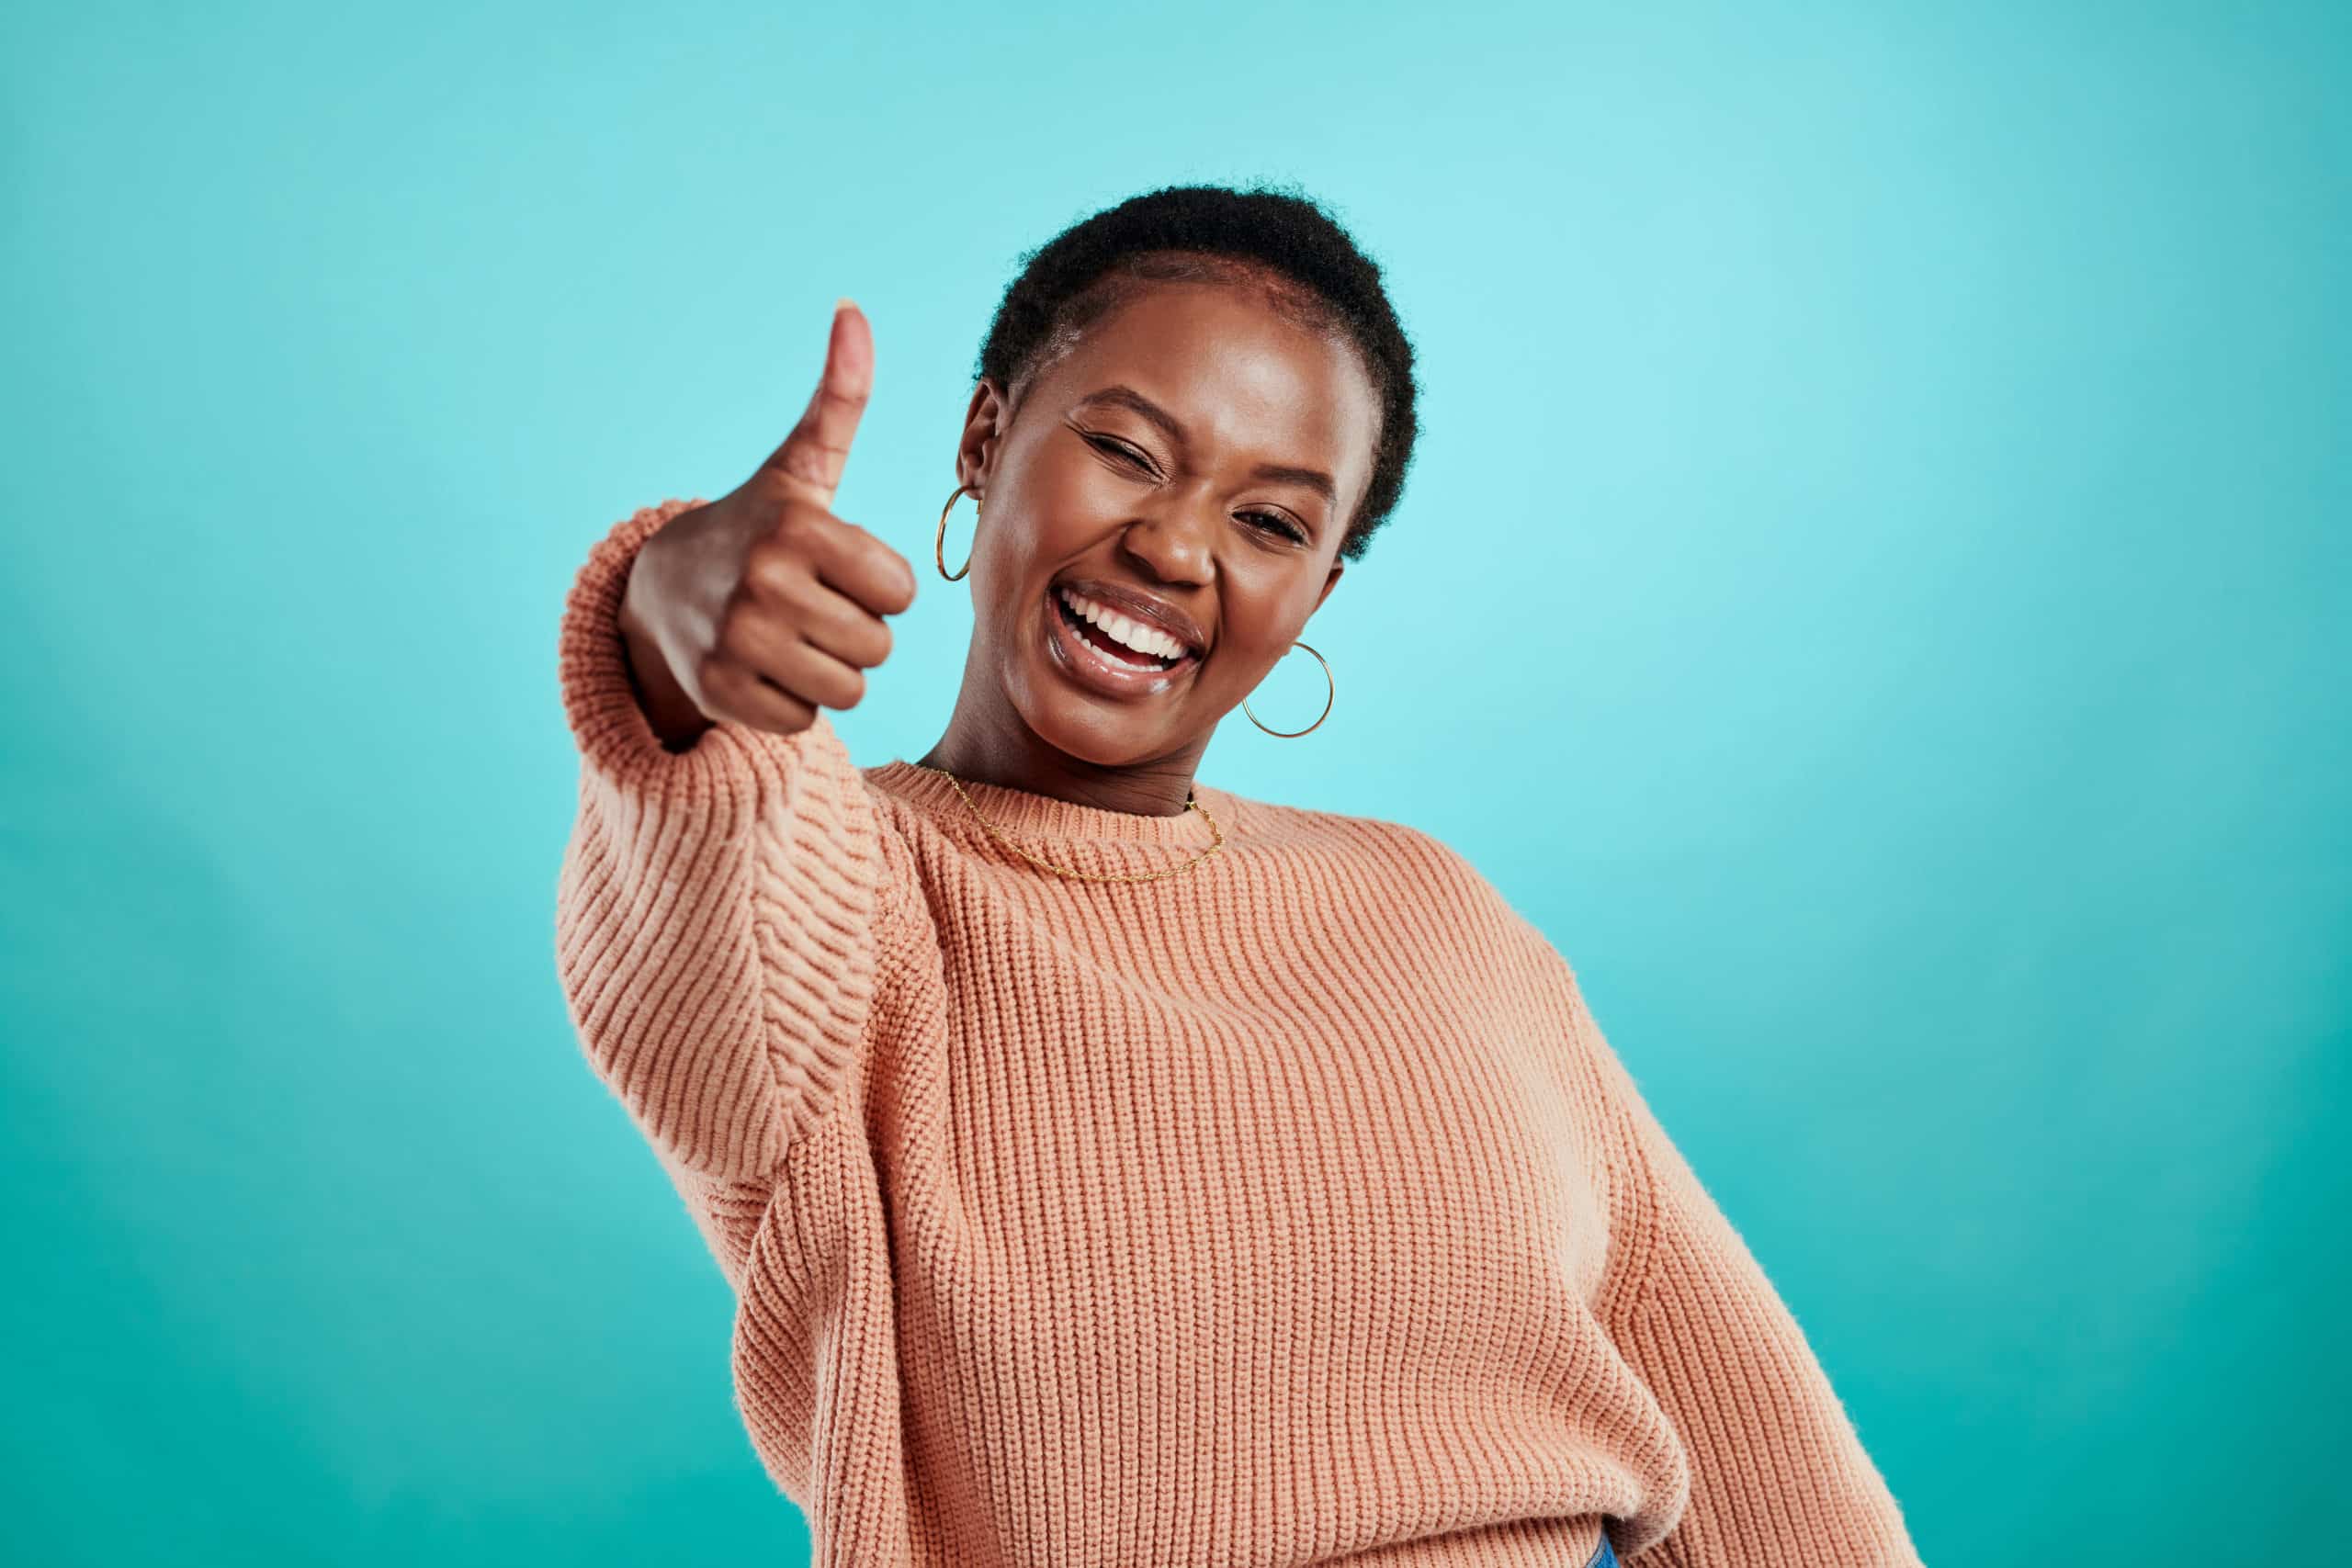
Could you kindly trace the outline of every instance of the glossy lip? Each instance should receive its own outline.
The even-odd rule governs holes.
[[[1195,658],[1204,654],[1206,638],[1188,615],[1171,604],[1132,587],[1102,580],[1066,576],[1048,585],[1053,592],[1065,587],[1084,597],[1102,603],[1136,620],[1159,629],[1182,644]]]
[[[1172,689],[1199,665],[1202,656],[1197,652],[1189,653],[1166,670],[1138,670],[1116,664],[1085,639],[1065,618],[1057,584],[1049,584],[1040,600],[1048,659],[1078,683],[1101,694],[1122,699],[1156,695]]]

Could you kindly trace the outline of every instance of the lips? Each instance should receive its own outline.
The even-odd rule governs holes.
[[[1058,584],[1052,584],[1042,596],[1040,615],[1048,660],[1076,683],[1094,694],[1116,699],[1134,699],[1165,694],[1188,678],[1203,659],[1194,643],[1174,663],[1162,667],[1144,654],[1098,645],[1094,638],[1101,636],[1069,610]]]
[[[1206,638],[1189,615],[1176,605],[1142,590],[1114,581],[1069,576],[1058,580],[1049,587],[1066,589],[1148,627],[1166,634],[1197,656],[1205,651]]]

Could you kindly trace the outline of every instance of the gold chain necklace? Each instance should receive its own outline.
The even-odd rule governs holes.
[[[1189,870],[1220,851],[1225,840],[1221,829],[1188,785],[1186,809],[1196,812],[1208,822],[1216,841],[1182,865],[1156,872],[1138,874],[1090,874],[1058,866],[1030,853],[986,819],[955,774],[943,768],[914,761],[910,765],[944,774],[978,822],[991,835],[1028,862],[1069,878],[1099,882],[1141,882],[1171,876]]]

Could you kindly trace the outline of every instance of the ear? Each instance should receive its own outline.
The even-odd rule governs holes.
[[[1344,570],[1344,563],[1335,560],[1328,574],[1326,581],[1319,593],[1314,608],[1319,609],[1340,580]]]
[[[1009,407],[1002,390],[991,378],[982,377],[975,386],[967,410],[967,419],[957,446],[956,466],[958,481],[984,493],[1009,417]]]

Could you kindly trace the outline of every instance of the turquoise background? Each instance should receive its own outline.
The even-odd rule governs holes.
[[[837,505],[921,563],[923,586],[866,704],[839,720],[862,763],[922,754],[951,704],[969,605],[928,563],[977,344],[1019,253],[1102,204],[1177,179],[1295,179],[1333,205],[1385,267],[1422,358],[1427,433],[1397,515],[1308,628],[1338,677],[1332,717],[1304,740],[1271,739],[1234,713],[1202,776],[1241,793],[1415,822],[1459,847],[1568,953],[1616,1047],[1810,1333],[1932,1563],[2125,1564],[2323,1555],[2341,1519],[2352,800],[2346,705],[2351,13],[2337,6],[1855,4],[1798,6],[1019,7],[16,6],[0,24],[6,120],[8,694],[0,752],[10,1388],[1,1464],[15,1559],[62,1563],[802,1562],[804,1522],[764,1478],[729,1405],[727,1287],[626,1116],[582,1062],[552,968],[552,893],[578,777],[554,686],[555,615],[588,545],[638,505],[732,488],[806,404],[837,294],[872,317],[878,383]],[[1323,685],[1302,656],[1252,702],[1272,726],[1304,724]]]

